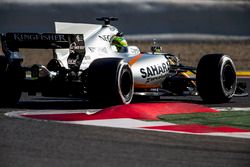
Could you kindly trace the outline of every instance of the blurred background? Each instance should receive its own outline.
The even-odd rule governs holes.
[[[180,54],[187,63],[194,65],[191,61],[196,61],[200,58],[201,54],[206,54],[212,52],[223,52],[227,54],[233,54],[235,61],[245,61],[240,67],[242,69],[250,69],[249,63],[250,23],[250,1],[246,0],[118,0],[120,1],[112,0],[0,0],[0,33],[11,32],[54,32],[54,21],[65,22],[90,23],[97,24],[96,17],[107,16],[114,16],[119,18],[119,21],[113,23],[119,30],[123,32],[131,43],[137,45],[146,51],[150,44],[154,38],[161,42],[167,52],[172,52],[176,54]],[[245,57],[240,60],[240,56]]]
[[[50,32],[54,31],[54,21],[89,23],[98,23],[95,19],[96,17],[105,16],[115,16],[120,18],[119,22],[114,24],[127,34],[208,34],[223,35],[246,36],[250,36],[250,2],[246,0],[117,0],[119,1],[111,0],[0,0],[0,32],[17,31],[31,31]]]

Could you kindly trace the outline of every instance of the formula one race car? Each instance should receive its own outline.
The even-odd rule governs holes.
[[[88,24],[65,23],[55,22],[56,33],[10,33],[2,34],[1,39],[4,56],[0,56],[0,105],[11,105],[17,103],[22,92],[28,92],[29,95],[36,95],[37,92],[41,92],[42,96],[71,96],[86,97],[94,104],[103,104],[107,105],[124,104],[130,103],[134,96],[160,96],[165,94],[172,95],[199,95],[205,102],[212,103],[222,103],[227,102],[232,98],[235,93],[237,85],[236,69],[233,62],[229,56],[222,54],[212,54],[203,56],[200,61],[197,68],[185,66],[180,63],[178,57],[167,53],[160,53],[161,49],[159,46],[155,45],[151,47],[152,52],[148,53],[140,52],[139,48],[135,46],[127,46],[125,40],[119,49],[112,41],[116,36],[122,36],[114,26],[109,23],[118,19],[111,17],[103,17],[96,20],[104,21],[104,25]],[[22,58],[18,48],[49,48],[53,49],[54,57],[46,66],[35,64],[31,67],[25,67],[21,66]],[[193,73],[195,77],[188,77],[187,72]]]

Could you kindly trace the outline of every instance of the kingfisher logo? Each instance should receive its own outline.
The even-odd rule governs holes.
[[[67,38],[66,40],[65,35],[61,34],[37,34],[33,33],[35,34],[27,33],[28,34],[22,33],[14,33],[13,36],[14,40],[19,41],[35,41],[33,40],[38,41],[67,41]]]

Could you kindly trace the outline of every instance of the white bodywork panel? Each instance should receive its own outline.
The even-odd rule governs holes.
[[[87,69],[92,61],[98,58],[109,57],[119,57],[119,54],[114,50],[112,48],[110,44],[110,41],[113,36],[117,34],[118,30],[114,27],[110,25],[105,26],[94,24],[75,23],[71,23],[55,22],[55,28],[56,33],[64,33],[71,34],[69,33],[76,34],[74,33],[83,34],[84,36],[85,48],[86,52],[81,65],[80,69],[84,70]],[[63,64],[65,68],[68,68],[67,61],[67,60],[69,53],[69,49],[56,49],[56,53],[57,57]]]
[[[154,88],[159,87],[162,82],[166,77],[166,75],[169,71],[169,65],[164,55],[145,54],[134,63],[130,63],[130,61],[133,61],[134,56],[140,56],[140,50],[135,46],[129,46],[121,49],[123,52],[117,52],[116,48],[113,46],[111,44],[112,37],[118,33],[118,29],[110,25],[83,24],[81,23],[67,23],[55,22],[56,33],[79,34],[84,34],[85,50],[86,52],[81,64],[80,69],[83,70],[87,69],[93,60],[100,58],[115,57],[121,57],[130,64],[134,78],[135,83],[135,87],[142,88]],[[67,60],[69,55],[69,49],[56,49],[56,55],[58,60],[60,60],[65,68],[68,68],[68,64]]]
[[[164,81],[166,77],[169,72],[169,68],[170,68],[168,60],[166,59],[164,55],[158,55],[146,54],[142,54],[141,58],[138,59],[131,67],[133,74],[134,78],[134,82],[135,88],[156,88],[160,87],[162,82]]]
[[[102,28],[102,25],[93,24],[77,23],[73,23],[59,22],[55,22],[55,27],[56,33],[67,33],[80,34],[84,34],[84,40],[88,39],[88,37],[92,35],[98,31]]]

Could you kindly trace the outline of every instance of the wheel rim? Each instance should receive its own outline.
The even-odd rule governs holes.
[[[234,68],[230,65],[232,64],[230,64],[229,63],[225,65],[222,72],[222,79],[225,90],[228,91],[232,90],[233,87],[235,83],[236,77]]]
[[[121,76],[121,89],[122,95],[126,98],[128,98],[130,95],[132,90],[132,86],[133,82],[132,77],[129,71],[125,70]]]

